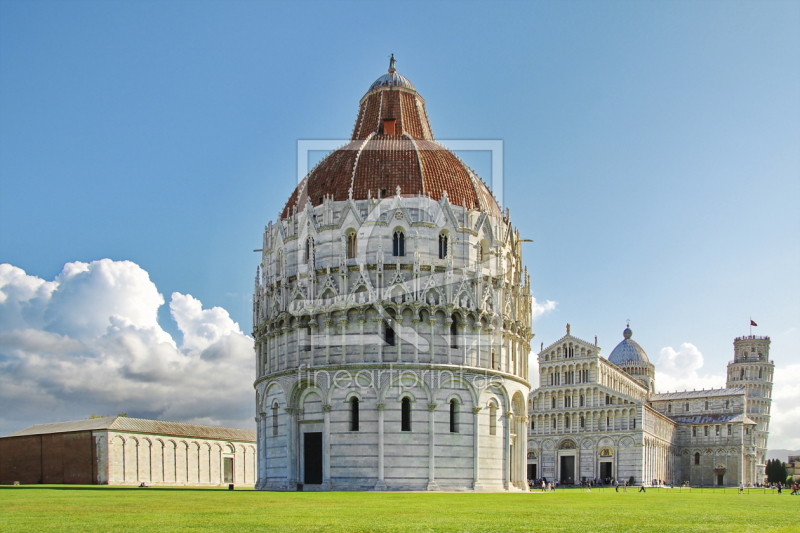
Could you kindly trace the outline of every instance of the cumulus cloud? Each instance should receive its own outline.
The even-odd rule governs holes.
[[[725,386],[726,375],[699,374],[705,362],[703,356],[697,347],[690,343],[682,343],[678,351],[671,347],[666,347],[661,349],[656,367],[656,386],[662,391],[670,391],[700,389],[721,388]]]
[[[538,302],[535,297],[532,297],[532,319],[535,319],[540,316],[555,309],[557,302],[549,300],[547,300],[543,303]]]
[[[134,416],[169,420],[251,427],[252,339],[246,336],[223,308],[202,309],[202,303],[190,295],[173,293],[168,307],[183,337],[179,343],[158,324],[158,308],[166,302],[144,269],[132,262],[105,259],[88,263],[67,263],[53,281],[45,281],[9,264],[0,264],[0,406],[0,435],[37,423],[84,418],[90,414],[115,414],[122,411]]]
[[[800,418],[800,363],[775,369],[771,413],[769,447],[773,449],[800,449],[800,432],[796,421]],[[697,347],[690,343],[683,343],[677,351],[670,346],[661,349],[656,367],[656,385],[660,391],[674,391],[699,389],[721,388],[726,386],[726,375],[702,373],[704,362],[702,354]]]
[[[795,450],[800,450],[800,426],[798,422],[800,418],[800,364],[792,364],[775,370],[773,390],[773,400],[771,411],[769,446],[774,449],[781,448]]]

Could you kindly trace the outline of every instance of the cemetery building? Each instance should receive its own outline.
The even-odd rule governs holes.
[[[566,335],[548,347],[543,346],[538,356],[540,374],[539,387],[531,393],[529,405],[530,423],[528,429],[528,477],[554,479],[566,484],[573,484],[588,480],[614,480],[648,484],[655,483],[730,486],[763,482],[766,455],[774,364],[769,359],[769,337],[749,336],[736,338],[734,342],[734,360],[728,364],[727,388],[710,390],[655,393],[655,368],[642,347],[632,339],[633,333],[629,327],[622,332],[624,337],[605,360],[598,345],[572,336],[568,325]]]
[[[123,417],[103,417],[77,421],[35,425],[0,438],[0,484],[38,484],[79,484],[171,486],[214,486],[228,484],[252,485],[255,481],[255,431]]]

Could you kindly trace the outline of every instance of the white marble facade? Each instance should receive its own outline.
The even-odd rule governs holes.
[[[636,484],[660,482],[709,486],[733,486],[743,483],[747,485],[764,481],[760,454],[766,443],[768,416],[759,423],[751,417],[751,395],[757,396],[762,412],[771,389],[772,369],[768,356],[769,338],[737,338],[735,344],[737,359],[729,365],[729,387],[722,389],[654,394],[654,368],[641,348],[630,340],[632,333],[626,328],[625,338],[607,359],[601,357],[599,346],[571,336],[568,325],[567,335],[539,352],[540,383],[529,400],[528,455],[528,478],[554,479],[570,484],[591,480],[612,478],[621,482],[633,479]],[[615,358],[624,342],[636,346],[629,358]],[[741,360],[745,349],[750,359]],[[759,347],[751,355],[751,345]],[[751,340],[742,347],[744,339]]]
[[[219,486],[229,484],[251,486],[255,483],[256,449],[254,442],[178,436],[153,433],[149,434],[112,431],[93,431],[97,456],[98,484],[121,485],[137,485],[144,483],[148,486]]]
[[[529,277],[522,268],[519,237],[506,217],[495,217],[428,197],[398,195],[380,200],[333,202],[305,210],[266,228],[262,265],[256,287],[254,314],[257,361],[257,399],[259,455],[258,488],[295,490],[300,483],[305,489],[358,490],[524,490],[527,380],[530,327]],[[306,473],[306,433],[322,434],[321,476]],[[406,236],[404,255],[394,255],[393,241],[398,231]],[[442,259],[438,249],[441,234],[449,237],[449,249]],[[410,427],[403,428],[403,399],[410,404]],[[348,250],[347,234],[357,234],[356,250]],[[352,426],[354,398],[358,403],[358,428]]]

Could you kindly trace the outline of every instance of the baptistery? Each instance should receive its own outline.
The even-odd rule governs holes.
[[[423,99],[410,81],[397,72],[393,57],[388,72],[376,80],[361,99],[351,139],[319,162],[294,190],[277,219],[266,225],[253,298],[253,331],[256,355],[256,414],[258,449],[257,488],[268,490],[526,490],[526,408],[529,391],[528,356],[532,339],[530,281],[522,262],[520,235],[485,183],[457,156],[434,139]]]

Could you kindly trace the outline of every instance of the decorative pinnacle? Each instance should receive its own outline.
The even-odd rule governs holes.
[[[388,72],[391,73],[397,72],[395,67],[396,61],[392,52],[390,59],[389,69]]]

